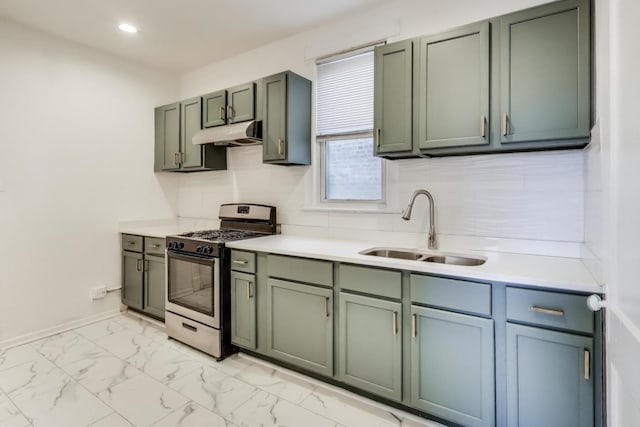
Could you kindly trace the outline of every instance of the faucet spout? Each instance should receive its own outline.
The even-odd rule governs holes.
[[[435,226],[435,204],[434,200],[432,196],[428,191],[423,189],[420,189],[415,191],[409,201],[408,205],[405,209],[402,214],[402,218],[408,221],[411,217],[413,205],[416,198],[420,195],[424,195],[428,198],[429,202],[429,219],[428,246],[429,249],[437,249],[437,240]]]

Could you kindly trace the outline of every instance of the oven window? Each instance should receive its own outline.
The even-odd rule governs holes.
[[[214,269],[214,261],[208,261],[205,265],[196,261],[187,261],[180,259],[176,259],[170,256],[169,258],[168,279],[168,301],[213,317],[215,315],[214,310],[214,295],[213,291]]]

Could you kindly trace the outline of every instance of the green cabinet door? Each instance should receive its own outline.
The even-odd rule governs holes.
[[[332,290],[328,289],[275,279],[268,279],[267,286],[267,351],[270,356],[303,368],[329,377],[333,375],[333,317]]]
[[[412,151],[412,101],[413,45],[411,40],[376,47],[374,57],[374,124],[375,154],[381,156],[400,152],[405,154]]]
[[[174,170],[179,168],[181,163],[180,144],[180,103],[176,103],[157,108],[156,119],[157,124],[156,129],[156,170]]]
[[[255,292],[256,288],[255,279],[255,275],[235,271],[231,271],[231,342],[243,348],[256,349],[256,299]]]
[[[402,359],[401,303],[345,293],[340,293],[339,346],[339,379],[346,383],[391,400],[401,401]]]
[[[292,72],[288,71],[267,77],[262,80],[262,91],[263,119],[262,123],[263,143],[263,163],[269,163],[287,165],[309,165],[311,161],[311,82],[307,79]]]
[[[284,160],[286,157],[286,129],[287,125],[286,116],[287,82],[287,77],[286,72],[263,79],[263,86],[263,160],[267,161],[278,160]]]
[[[145,255],[144,260],[144,305],[143,310],[152,315],[159,318],[164,319],[165,315],[165,262],[164,257],[151,255]]]
[[[122,274],[122,302],[126,305],[133,308],[141,310],[143,307],[143,272],[144,268],[143,263],[143,254],[134,252],[122,251],[122,258],[123,267]]]
[[[594,425],[594,396],[592,372],[593,372],[593,338],[514,324],[507,324],[507,396],[508,426],[512,427],[560,426],[565,427],[589,427]]]
[[[508,15],[500,18],[500,104],[501,108],[500,131],[502,144],[519,143],[534,141],[557,140],[588,137],[590,128],[590,21],[589,2],[585,0],[566,0]]]
[[[411,351],[411,405],[418,409],[468,427],[493,426],[495,422],[494,334],[493,329],[493,320],[411,305],[412,322]]]
[[[255,118],[255,85],[254,82],[228,89],[228,123],[235,123],[252,120]]]
[[[224,125],[227,120],[227,93],[225,89],[207,94],[202,97],[202,126],[205,128]]]
[[[449,32],[421,38],[419,42],[419,61],[418,94],[415,105],[420,149],[425,150],[436,148],[484,145],[489,144],[489,52],[490,23],[486,22],[468,26]]]
[[[202,166],[202,145],[193,145],[192,139],[195,134],[202,129],[201,123],[202,111],[202,97],[197,97],[181,102],[181,142],[182,162],[181,166],[183,169],[198,168]]]

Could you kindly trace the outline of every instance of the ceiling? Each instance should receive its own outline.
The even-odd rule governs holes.
[[[332,21],[344,16],[365,11],[388,0],[176,0],[1,0],[0,5],[0,15],[67,40],[159,68],[175,72],[185,72]],[[116,28],[120,22],[132,23],[140,31],[136,34],[126,34]]]

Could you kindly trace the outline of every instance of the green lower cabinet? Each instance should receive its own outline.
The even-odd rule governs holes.
[[[256,318],[255,275],[235,271],[231,271],[231,341],[238,346],[249,349],[256,349]]]
[[[339,379],[346,383],[380,396],[397,401],[401,401],[402,359],[401,303],[340,292],[339,351]]]
[[[495,422],[494,337],[494,320],[411,305],[412,323],[411,352],[411,406],[450,421],[469,427],[493,426]]]
[[[122,251],[122,257],[123,268],[122,272],[123,276],[122,281],[122,302],[130,307],[141,310],[143,306],[143,254],[134,252]]]
[[[162,319],[165,317],[165,262],[164,257],[149,255],[145,255],[144,260],[144,306],[143,311],[153,315]]]
[[[275,279],[269,279],[267,285],[267,354],[273,357],[300,367],[329,377],[333,376],[333,305],[332,290],[324,288]]]
[[[593,338],[508,323],[507,328],[507,395],[508,427],[530,427],[544,426],[571,427],[590,427],[594,425],[593,356]]]

